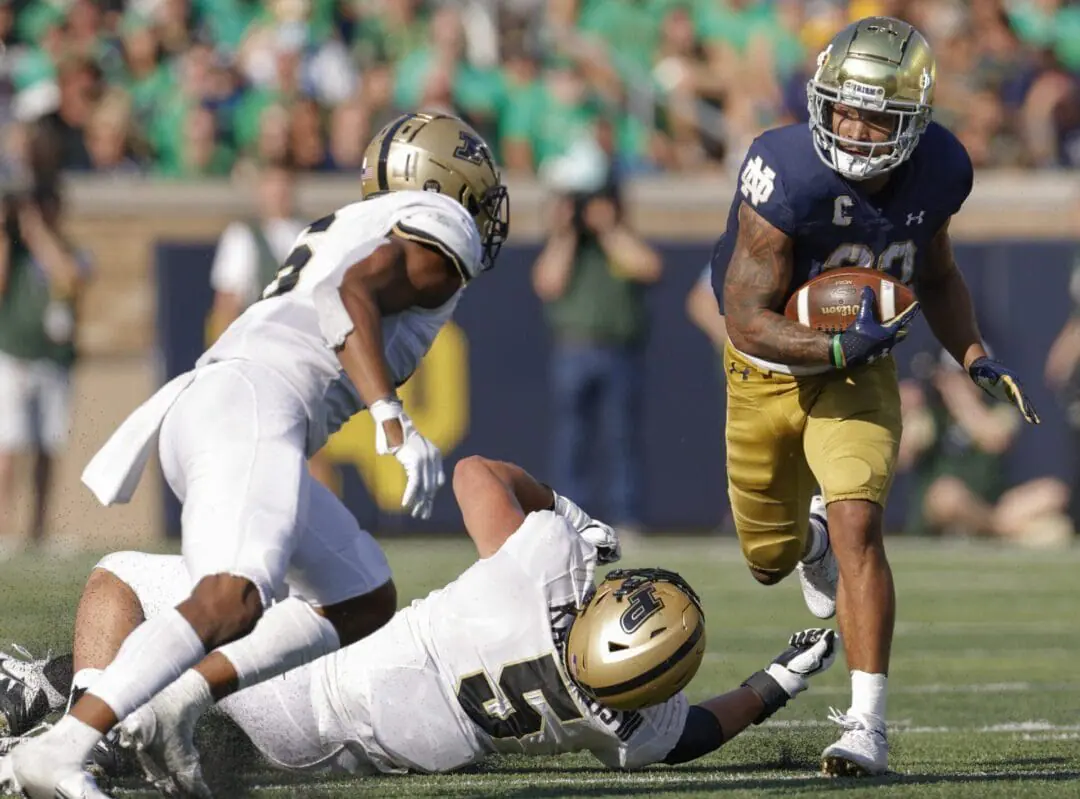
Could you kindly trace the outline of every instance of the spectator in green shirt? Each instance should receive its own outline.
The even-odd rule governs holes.
[[[657,252],[633,232],[623,217],[617,187],[609,181],[610,167],[599,145],[589,139],[581,139],[567,155],[549,163],[545,178],[558,193],[549,237],[533,268],[533,288],[543,302],[552,334],[551,384],[553,391],[553,479],[570,494],[595,508],[593,484],[604,464],[608,486],[605,518],[626,531],[638,528],[642,521],[642,457],[639,434],[643,377],[643,351],[649,333],[644,289],[659,279],[663,265]]]
[[[583,136],[590,135],[592,127],[599,114],[599,104],[580,69],[570,60],[553,58],[545,69],[539,81],[532,85],[515,90],[508,103],[502,123],[502,149],[507,168],[511,170],[536,171],[546,160],[564,154],[572,142]]]
[[[12,519],[15,458],[22,453],[32,455],[34,502],[30,540],[37,545],[44,540],[53,461],[66,442],[69,428],[70,372],[75,359],[76,308],[88,270],[88,260],[77,252],[60,232],[60,196],[54,188],[46,186],[25,199],[5,198],[4,221],[0,234],[0,524]],[[13,551],[10,529],[0,531],[0,557]]]

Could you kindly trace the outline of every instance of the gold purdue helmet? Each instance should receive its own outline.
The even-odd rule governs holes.
[[[818,58],[816,71],[807,84],[810,123],[818,156],[829,166],[849,179],[862,180],[886,173],[900,165],[911,155],[930,120],[936,76],[936,62],[927,40],[911,24],[887,17],[868,17],[848,26],[835,36]],[[886,142],[871,144],[839,137],[832,128],[832,110],[834,103],[896,117],[892,136]]]
[[[619,710],[636,710],[662,703],[684,688],[695,675],[702,661],[706,644],[704,613],[698,596],[680,575],[661,569],[628,569],[610,571],[591,599],[574,620],[567,637],[564,656],[567,673],[585,693],[603,705]]]
[[[495,259],[508,234],[509,224],[509,205],[506,187],[502,184],[489,147],[478,133],[461,119],[443,114],[407,113],[387,124],[370,143],[364,153],[361,178],[363,199],[390,192],[409,190],[438,192],[460,202],[474,219],[481,237],[483,253],[479,272],[493,268]]]

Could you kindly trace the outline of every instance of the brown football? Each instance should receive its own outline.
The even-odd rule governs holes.
[[[911,289],[889,274],[871,268],[853,267],[828,270],[801,286],[789,299],[784,312],[786,317],[823,332],[840,333],[856,319],[863,287],[870,286],[877,296],[877,312],[880,321],[887,322],[908,308],[917,299]]]

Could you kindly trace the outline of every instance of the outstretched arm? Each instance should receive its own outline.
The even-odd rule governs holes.
[[[523,469],[511,463],[487,459],[481,456],[473,455],[460,460],[455,467],[453,478],[453,490],[462,514],[467,532],[474,542],[481,559],[494,555],[502,545],[522,524],[528,513],[553,507],[555,499],[552,490],[537,481]]]
[[[831,336],[788,319],[777,310],[790,286],[793,266],[793,240],[767,221],[746,203],[742,203],[738,212],[739,230],[733,253],[725,275],[724,288],[725,319],[729,338],[735,347],[744,353],[779,363],[797,365],[831,365]]]
[[[921,305],[933,332],[942,345],[965,369],[976,384],[995,399],[1012,403],[1028,423],[1036,424],[1040,422],[1039,416],[1027,395],[1019,378],[1014,372],[989,358],[981,339],[970,294],[962,275],[956,266],[946,223],[932,241],[923,273],[918,277],[916,286]]]
[[[915,288],[922,310],[931,329],[938,341],[966,370],[976,358],[986,356],[976,319],[970,293],[963,277],[956,264],[947,222],[931,241],[926,257],[924,267],[916,277]]]
[[[753,674],[737,689],[691,707],[680,739],[664,759],[664,763],[673,765],[699,758],[715,750],[753,724],[760,724],[806,688],[808,679],[829,669],[836,656],[836,636],[832,630],[813,628],[792,635],[786,650],[776,657],[766,669]]]
[[[382,318],[415,306],[436,307],[446,301],[460,286],[460,276],[446,257],[418,243],[392,237],[368,256],[350,267],[346,273],[338,290],[347,319],[342,340],[335,342],[340,362],[368,408],[392,396],[395,387],[386,361],[382,331]],[[392,419],[384,425],[390,446],[400,445],[403,437],[400,423]]]
[[[473,540],[482,559],[496,553],[503,544],[522,524],[528,513],[543,510],[549,510],[566,519],[574,530],[597,549],[597,561],[602,564],[616,562],[621,554],[616,533],[607,525],[593,519],[572,501],[539,482],[521,467],[509,462],[492,460],[478,456],[470,456],[458,462],[454,472],[453,489],[469,535]]]

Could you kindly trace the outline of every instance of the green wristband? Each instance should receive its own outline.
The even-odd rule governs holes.
[[[838,334],[833,336],[831,340],[830,357],[832,364],[834,368],[841,369],[846,366],[846,360],[843,351],[841,340],[841,336]]]

